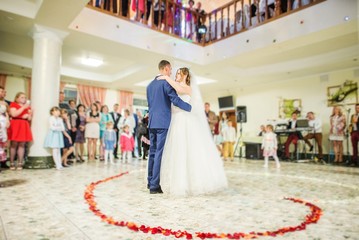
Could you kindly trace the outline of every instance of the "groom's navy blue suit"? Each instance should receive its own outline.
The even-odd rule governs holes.
[[[176,106],[186,111],[191,111],[191,105],[181,100],[174,89],[164,80],[157,80],[158,75],[147,87],[147,98],[149,109],[149,118],[150,140],[150,149],[148,167],[148,184],[151,191],[156,191],[160,189],[160,172],[162,155],[167,134],[171,119],[171,101]]]

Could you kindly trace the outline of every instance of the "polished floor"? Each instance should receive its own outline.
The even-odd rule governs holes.
[[[13,171],[3,170],[0,174],[0,239],[16,240],[31,239],[67,239],[71,240],[86,239],[100,240],[115,239],[175,239],[175,237],[133,231],[127,228],[109,224],[89,210],[89,206],[84,197],[85,188],[90,184],[124,172],[129,173],[97,185],[93,192],[97,210],[115,221],[133,222],[137,224],[176,230],[184,230],[191,233],[202,232],[228,233],[241,232],[246,233],[272,231],[285,227],[296,226],[304,221],[310,210],[307,206],[282,199],[288,197],[302,199],[319,207],[323,212],[317,224],[308,224],[304,230],[290,232],[272,237],[260,236],[256,239],[312,239],[321,240],[359,239],[359,168],[353,168],[306,163],[296,163],[282,162],[281,169],[276,169],[273,161],[268,169],[263,168],[263,161],[253,160],[237,159],[233,162],[224,162],[225,168],[229,183],[229,188],[217,194],[183,198],[175,198],[166,194],[150,194],[146,188],[145,175],[146,161],[135,160],[127,164],[118,162],[114,165],[105,165],[101,162],[85,162],[60,171],[54,169]]]

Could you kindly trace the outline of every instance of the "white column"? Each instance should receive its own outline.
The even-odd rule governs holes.
[[[30,148],[29,157],[30,162],[35,160],[42,166],[35,166],[34,168],[47,167],[40,163],[43,161],[40,159],[49,159],[51,152],[43,147],[44,141],[48,128],[49,111],[51,107],[58,106],[59,94],[62,44],[63,40],[67,33],[53,29],[46,28],[42,26],[35,25],[31,33],[30,33],[34,41],[33,56],[33,62],[31,86],[31,106],[33,110],[33,117],[31,125],[31,128],[33,136],[33,141]]]

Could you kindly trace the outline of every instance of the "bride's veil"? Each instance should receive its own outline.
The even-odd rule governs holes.
[[[191,84],[190,84],[192,92],[191,95],[191,103],[192,109],[191,111],[195,116],[199,122],[201,126],[208,126],[208,131],[205,131],[209,134],[205,136],[202,137],[208,137],[212,138],[212,137],[211,133],[212,129],[209,129],[208,121],[206,116],[205,114],[204,105],[198,83],[198,79],[196,77],[192,72],[191,74]]]

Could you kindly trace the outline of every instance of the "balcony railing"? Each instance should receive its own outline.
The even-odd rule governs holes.
[[[325,1],[326,0],[234,0],[208,13],[201,10],[197,2],[196,7],[193,2],[189,1],[189,7],[183,7],[180,0],[131,0],[92,0],[88,4],[89,9],[90,8],[128,20],[167,34],[204,46],[221,40],[234,35],[296,12]]]

